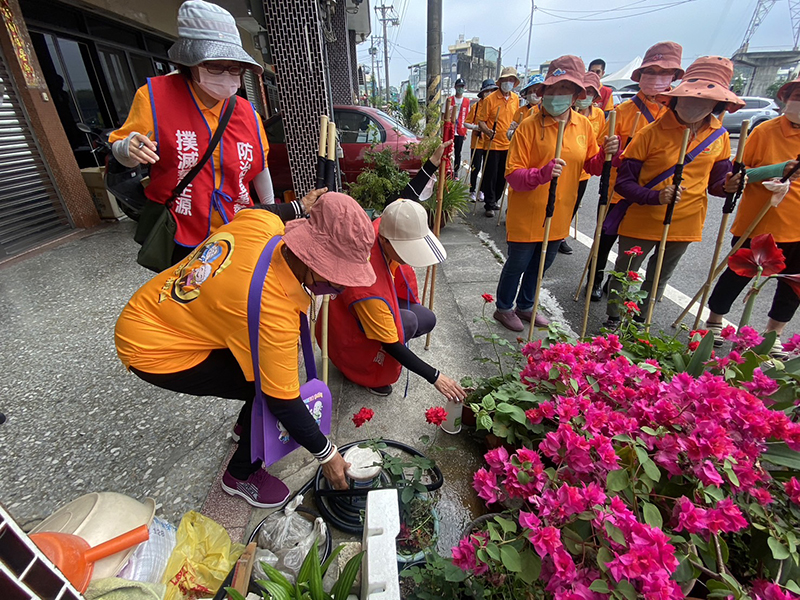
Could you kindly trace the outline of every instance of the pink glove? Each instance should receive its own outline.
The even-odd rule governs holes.
[[[518,169],[507,175],[506,179],[511,188],[517,191],[531,191],[542,185],[551,181],[553,170],[556,164],[556,159],[553,159],[542,168]]]

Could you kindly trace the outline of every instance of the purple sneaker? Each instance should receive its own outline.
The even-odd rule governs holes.
[[[235,443],[239,443],[243,429],[239,423],[236,423],[234,426],[230,435],[231,440]]]
[[[221,481],[221,486],[226,493],[233,496],[240,496],[251,505],[258,508],[276,508],[282,506],[289,498],[291,493],[288,487],[280,480],[263,469],[259,469],[250,475],[247,480],[242,481],[235,478],[226,470]]]

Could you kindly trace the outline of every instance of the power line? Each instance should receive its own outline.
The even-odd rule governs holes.
[[[564,17],[556,13],[549,12],[548,10],[536,7],[538,11],[559,20],[542,23],[539,25],[546,25],[569,21],[588,22],[594,22],[613,21],[636,17],[662,11],[671,8],[685,4],[696,2],[698,0],[681,0],[667,5],[663,5],[659,8],[654,8],[634,14],[630,14],[613,17],[598,18],[580,17]],[[612,11],[603,11],[607,13]]]

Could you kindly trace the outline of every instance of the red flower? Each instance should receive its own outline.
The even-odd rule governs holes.
[[[654,345],[648,340],[643,338],[641,338],[637,340],[639,341],[639,342],[647,346],[651,347]]]
[[[694,338],[696,334],[700,336],[700,338],[704,338],[708,332],[708,330],[705,330],[702,329],[698,330],[692,330],[690,333],[690,339]]]
[[[700,343],[699,341],[692,341],[688,343],[688,348],[690,351],[694,351],[699,347]]]
[[[487,303],[493,303],[494,301],[494,297],[490,294],[486,293],[482,295],[483,300]]]
[[[641,278],[638,272],[634,271],[629,271],[627,274],[628,278],[632,281],[639,281],[642,279]]]
[[[426,421],[430,424],[438,426],[442,424],[446,420],[448,413],[444,408],[440,407],[432,407],[425,411]]]
[[[776,276],[779,278],[791,287],[797,296],[800,297],[800,274],[785,274]]]
[[[353,415],[352,419],[356,427],[360,427],[372,419],[374,415],[374,411],[366,407],[362,407],[358,412]]]
[[[780,273],[786,267],[782,250],[778,248],[771,234],[763,234],[751,239],[750,248],[742,248],[729,258],[728,264],[732,271],[741,276],[751,278],[757,276],[759,267],[762,267],[762,275],[766,277]]]
[[[639,314],[641,311],[637,303],[633,301],[628,301],[624,303],[624,305],[627,310],[628,314]]]
[[[640,256],[644,253],[643,252],[640,246],[635,246],[624,252],[626,255],[631,256]]]

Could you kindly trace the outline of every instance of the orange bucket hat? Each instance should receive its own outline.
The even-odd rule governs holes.
[[[309,218],[292,221],[286,224],[283,240],[287,247],[307,266],[331,283],[349,287],[368,287],[376,281],[375,273],[369,262],[372,247],[375,241],[374,227],[363,208],[351,197],[343,193],[329,192],[321,196],[310,211]]]
[[[562,81],[568,81],[573,83],[580,88],[580,93],[577,99],[582,99],[586,97],[584,86],[585,65],[581,58],[571,55],[566,55],[555,59],[550,63],[546,77],[543,83],[537,85],[533,88],[533,92],[540,97],[542,96],[546,87],[553,85]]]
[[[602,86],[599,75],[595,72],[589,71],[584,74],[583,82],[583,86],[587,92],[591,89],[597,97],[600,93],[600,89]]]
[[[784,103],[787,101],[793,90],[796,85],[800,84],[800,75],[797,78],[783,85],[779,90],[777,94],[777,99]]]
[[[668,41],[658,43],[649,48],[646,53],[641,66],[634,70],[630,76],[633,81],[639,82],[643,71],[649,67],[659,67],[665,69],[672,69],[676,70],[673,81],[680,79],[684,76],[684,71],[681,66],[682,52],[682,48],[678,43]]]
[[[688,67],[681,83],[670,91],[658,95],[657,100],[666,104],[672,97],[687,97],[708,99],[727,103],[726,110],[732,113],[745,106],[745,102],[729,89],[733,74],[733,64],[729,59],[719,56],[705,56],[697,59]]]

